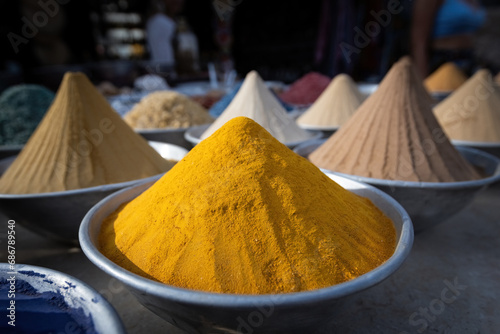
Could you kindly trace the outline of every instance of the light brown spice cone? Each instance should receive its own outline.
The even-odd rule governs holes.
[[[139,135],[132,130],[112,108],[106,100],[84,74],[68,72],[64,76],[53,103],[19,155],[0,180],[0,192],[20,194],[62,191],[135,180],[163,173],[172,167],[173,163],[164,159]]]
[[[310,161],[319,167],[338,172],[349,174],[381,179],[429,182],[450,182],[470,180],[480,178],[474,169],[459,153],[444,134],[431,109],[431,101],[423,86],[422,81],[409,57],[404,57],[393,65],[380,84],[378,89],[364,102],[347,122],[322,145],[309,156]]]

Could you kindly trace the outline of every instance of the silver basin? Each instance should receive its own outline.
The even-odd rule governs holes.
[[[144,306],[173,325],[189,333],[310,333],[320,328],[338,315],[343,301],[355,294],[378,284],[394,273],[401,265],[408,255],[413,244],[413,230],[410,218],[403,208],[392,198],[385,193],[371,186],[340,176],[327,173],[327,175],[343,187],[355,193],[368,198],[393,221],[397,234],[397,247],[392,257],[379,267],[350,281],[318,290],[295,293],[268,295],[243,295],[210,293],[174,287],[145,278],[130,272],[112,262],[99,251],[97,243],[102,221],[121,204],[133,199],[151,186],[154,182],[144,183],[118,192],[107,197],[94,206],[83,219],[79,233],[80,245],[85,255],[100,269],[123,283]]]
[[[0,209],[7,218],[13,220],[36,233],[59,242],[71,244],[78,244],[78,231],[81,221],[90,208],[102,199],[112,193],[124,188],[158,179],[163,175],[163,173],[151,177],[125,182],[65,191],[33,194],[0,194]],[[185,149],[176,145],[157,142],[148,142],[151,146],[165,158],[179,161],[189,152]],[[13,156],[0,161],[0,173],[3,173],[16,156]]]
[[[24,281],[33,287],[38,293],[49,292],[55,293],[62,296],[66,304],[73,309],[81,309],[83,315],[90,317],[92,322],[94,331],[98,333],[117,334],[126,334],[122,321],[111,304],[103,298],[100,294],[87,284],[71,276],[61,272],[46,268],[37,266],[18,264],[14,264],[15,274],[9,273],[12,271],[9,264],[5,263],[0,263],[0,279],[6,280],[14,275],[16,281]],[[22,293],[17,290],[15,299],[21,299]],[[78,328],[72,328],[71,332],[75,332],[79,332]],[[19,327],[19,324],[16,320],[17,325],[14,329]],[[8,296],[2,296],[6,301]],[[2,321],[8,321],[10,318],[6,318]],[[77,323],[75,325],[85,325]],[[50,317],[50,313],[46,316]]]

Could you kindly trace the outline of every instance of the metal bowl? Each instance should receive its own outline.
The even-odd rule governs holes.
[[[451,140],[451,141],[455,146],[472,148],[475,149],[480,150],[500,158],[500,142],[477,142],[469,141],[455,140]]]
[[[430,96],[433,98],[435,103],[439,103],[446,99],[447,97],[451,95],[452,91],[442,92],[436,91],[432,91],[434,92],[430,92]]]
[[[212,124],[204,124],[206,125],[194,126],[187,129],[184,135],[186,140],[191,143],[193,147],[202,141],[201,136],[208,128]],[[311,134],[311,138],[305,141],[294,142],[286,143],[285,145],[290,148],[297,146],[307,141],[315,139],[319,139],[323,137],[323,132],[315,130],[305,130]]]
[[[473,165],[483,170],[487,177],[479,180],[456,182],[415,182],[379,179],[346,174],[322,169],[323,171],[333,173],[377,187],[397,200],[409,214],[416,232],[426,229],[446,220],[459,212],[472,202],[476,195],[490,185],[500,180],[500,159],[479,150],[456,146],[457,150]],[[294,152],[306,158],[326,140],[315,140],[294,148]]]
[[[341,126],[319,126],[315,125],[301,124],[297,123],[298,126],[305,130],[320,131],[323,133],[323,138],[328,138],[336,132],[340,127]]]
[[[0,159],[2,159],[13,156],[17,155],[21,151],[24,146],[24,144],[19,144],[21,145],[6,145],[0,146]]]
[[[147,140],[173,144],[184,148],[188,150],[192,149],[192,144],[185,139],[185,133],[188,128],[157,128],[155,129],[135,129],[135,132],[139,134]]]
[[[100,294],[87,284],[67,274],[50,269],[31,265],[17,264],[14,265],[15,272],[12,272],[9,263],[0,263],[0,280],[7,280],[14,276],[17,283],[22,281],[27,283],[33,287],[39,294],[48,293],[54,293],[64,298],[64,302],[70,307],[70,310],[64,310],[67,312],[80,309],[81,316],[85,315],[89,317],[93,326],[93,330],[97,333],[122,334],[126,333],[122,321],[110,303],[103,298]],[[23,293],[16,289],[16,298],[20,302],[23,298]],[[75,319],[72,325],[83,326],[86,324],[80,323]],[[7,295],[0,297],[8,302]],[[17,322],[16,328],[23,326]],[[20,315],[17,314],[16,320],[20,320]],[[50,321],[50,312],[46,316]],[[9,317],[2,321],[9,321]]]
[[[350,281],[318,290],[294,293],[267,295],[244,295],[211,293],[180,288],[153,281],[130,272],[112,262],[99,251],[97,242],[102,221],[121,204],[135,198],[151,186],[153,182],[142,184],[118,192],[107,197],[94,206],[83,219],[79,234],[81,248],[90,261],[102,270],[125,284],[135,297],[147,308],[173,325],[189,333],[309,333],[321,328],[338,315],[342,302],[355,294],[378,284],[394,273],[407,257],[413,244],[413,230],[410,218],[403,208],[392,198],[385,193],[375,188],[344,177],[327,173],[329,177],[345,188],[357,194],[368,198],[392,220],[397,233],[397,246],[393,255],[383,264],[373,270]]]
[[[379,84],[377,83],[358,83],[357,86],[362,95],[366,98],[373,94],[378,88]],[[433,100],[434,105],[442,101],[448,97],[452,92],[443,92],[435,91],[433,92],[429,92],[429,94]]]
[[[105,197],[114,192],[124,188],[158,179],[163,175],[163,173],[151,177],[119,183],[66,191],[32,194],[0,194],[0,209],[4,215],[36,233],[59,242],[78,245],[78,230],[82,219],[91,207]],[[150,145],[166,159],[179,161],[189,152],[181,147],[167,143],[149,142]],[[0,161],[0,173],[3,173],[16,157],[11,157]]]

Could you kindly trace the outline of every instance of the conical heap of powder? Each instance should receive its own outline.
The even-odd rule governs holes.
[[[297,105],[309,105],[315,102],[317,99],[332,81],[329,77],[317,72],[309,72],[298,80],[292,83],[287,90],[279,95],[279,98],[286,103]]]
[[[326,89],[308,110],[297,119],[297,123],[302,126],[308,126],[322,128],[337,128],[344,124],[353,114],[360,105],[364,98],[358,89],[355,83],[348,74],[339,74],[334,78]]]
[[[98,241],[102,253],[118,265],[137,274],[177,287],[221,293],[251,294],[284,293],[316,289],[348,281],[371,270],[385,262],[395,252],[396,236],[392,221],[367,199],[354,194],[338,185],[307,160],[299,156],[271,136],[265,129],[249,118],[239,117],[230,121],[206,140],[200,143],[159,180],[135,199],[122,205],[103,221]]]
[[[426,89],[430,92],[449,92],[453,91],[459,87],[466,82],[468,78],[464,72],[456,65],[452,62],[447,62],[442,65],[424,80],[424,85]]]
[[[133,131],[112,108],[106,100],[84,74],[68,72],[64,77],[51,106],[37,128],[13,163],[0,179],[0,193],[24,194],[62,191],[135,180],[163,173],[174,165],[163,158],[140,136]]]
[[[296,124],[294,119],[289,115],[274,95],[269,90],[261,78],[256,71],[251,71],[247,75],[240,89],[230,104],[225,110],[206,131],[202,134],[201,139],[206,139],[232,118],[240,116],[251,118],[262,126],[281,142],[286,144],[303,141],[312,138],[311,134],[302,129]]]
[[[495,77],[495,83],[498,85],[500,85],[500,71]]]
[[[467,82],[434,108],[434,112],[439,122],[450,139],[459,140],[481,142],[500,142],[500,88],[494,84],[491,73],[487,69],[483,69],[476,72]]]
[[[378,89],[363,103],[349,120],[323,144],[310,154],[308,158],[318,167],[342,173],[380,179],[399,180],[422,182],[451,182],[478,179],[479,175],[469,163],[465,160],[448,140],[432,112],[430,100],[410,58],[406,56],[395,63],[380,84]]]
[[[168,128],[183,128],[210,123],[214,120],[202,105],[183,94],[178,93],[174,91],[158,91],[150,93],[146,96],[129,111],[124,117],[125,122],[135,129]]]

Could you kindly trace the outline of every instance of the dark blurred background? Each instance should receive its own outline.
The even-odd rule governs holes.
[[[147,73],[163,75],[171,85],[182,82],[208,79],[208,64],[214,64],[219,71],[234,69],[241,78],[250,70],[257,70],[265,80],[273,80],[289,83],[310,71],[316,71],[332,77],[339,73],[349,73],[356,81],[377,82],[382,78],[395,60],[410,52],[410,31],[413,1],[409,0],[396,1],[403,10],[390,17],[390,23],[368,38],[362,47],[356,47],[356,27],[364,32],[367,23],[375,20],[371,13],[387,9],[391,0],[278,0],[274,1],[252,0],[165,0],[166,7],[175,5],[179,9],[171,17],[182,29],[182,34],[177,33],[172,43],[176,51],[181,47],[196,54],[188,57],[186,52],[176,52],[176,64],[163,64],[153,61],[147,43],[146,25],[151,2],[143,0],[70,1],[63,0],[20,0],[0,2],[0,33],[2,37],[0,57],[0,90],[18,82],[34,82],[56,89],[65,71],[72,70],[84,71],[96,83],[108,80],[118,87],[131,85],[137,76]],[[476,64],[500,71],[498,10],[500,1],[481,1],[489,17],[478,38],[474,56]],[[195,36],[196,46],[191,40],[187,36]]]

